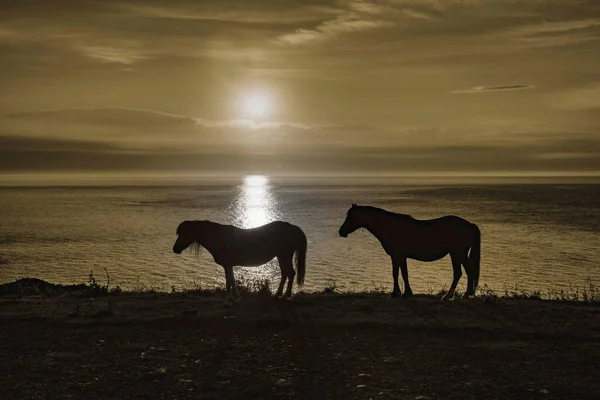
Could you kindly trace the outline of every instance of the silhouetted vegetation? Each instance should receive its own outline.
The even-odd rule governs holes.
[[[88,290],[90,287],[84,284],[70,285],[55,284],[36,278],[24,278],[11,282],[0,285],[0,296],[14,296],[18,297],[23,296],[52,296],[63,295],[69,293],[79,293]]]
[[[573,302],[596,303],[600,303],[600,287],[596,286],[591,279],[588,278],[584,286],[580,289],[571,287],[569,290],[555,290],[547,289],[545,292],[540,290],[529,291],[523,289],[519,289],[517,285],[511,289],[506,288],[499,293],[491,289],[486,285],[483,285],[479,290],[478,297],[486,300],[503,299],[518,299],[541,300]]]
[[[173,285],[169,292],[161,287],[139,282],[135,283],[130,289],[123,290],[119,285],[111,286],[110,273],[105,269],[106,278],[104,283],[99,282],[94,273],[90,271],[87,284],[75,284],[69,285],[55,284],[36,278],[23,278],[11,283],[0,284],[0,296],[22,297],[27,296],[43,296],[48,297],[70,295],[91,299],[98,298],[108,298],[120,295],[129,296],[139,294],[152,294],[186,296],[221,296],[227,293],[226,288],[222,285],[207,287],[197,282],[192,282],[191,286],[186,288],[177,288]],[[512,288],[505,288],[500,291],[494,290],[485,284],[479,287],[475,301],[480,300],[488,301],[514,299],[548,301],[594,303],[600,303],[600,288],[588,277],[583,287],[557,290],[548,289],[544,290],[530,290],[520,289],[517,284]],[[322,289],[311,292],[303,291],[296,295],[309,296],[314,294],[339,295],[376,295],[389,296],[389,292],[386,287],[373,283],[373,289],[352,290],[340,289],[335,281],[327,283]],[[250,279],[241,277],[235,280],[240,294],[245,297],[268,297],[274,294],[269,280],[263,279]],[[433,296],[438,297],[448,292],[446,288],[430,288],[425,292],[416,296]],[[460,299],[462,293],[457,289],[455,299]]]
[[[107,269],[104,269],[106,276],[106,282],[103,286],[97,281],[92,270],[90,272],[88,278],[88,284],[87,288],[82,295],[85,297],[101,297],[111,295],[120,294],[123,290],[118,286],[111,288],[110,283],[110,275]]]

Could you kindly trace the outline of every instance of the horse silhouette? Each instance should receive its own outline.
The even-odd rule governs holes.
[[[296,275],[298,287],[304,284],[307,246],[307,239],[302,229],[295,225],[282,221],[275,221],[256,228],[245,229],[204,220],[180,222],[176,232],[178,237],[173,246],[173,251],[178,254],[192,245],[192,250],[198,252],[201,247],[210,252],[215,262],[224,268],[227,290],[227,296],[225,305],[230,305],[232,300],[238,302],[240,296],[237,288],[233,271],[233,267],[238,266],[253,267],[263,265],[277,257],[281,272],[281,280],[275,296],[281,298],[286,280],[287,286],[284,297],[289,298],[292,294],[293,279]],[[297,275],[293,265],[293,257],[297,254]]]
[[[462,275],[461,264],[466,271],[468,279],[465,296],[474,296],[478,284],[480,272],[480,231],[477,225],[457,216],[446,216],[429,220],[419,220],[405,214],[395,213],[371,206],[359,206],[353,203],[339,231],[339,235],[345,237],[360,228],[365,228],[378,239],[386,253],[391,257],[393,269],[393,298],[401,294],[398,282],[398,270],[401,270],[405,288],[404,297],[413,295],[409,282],[407,267],[407,258],[429,262],[438,260],[450,253],[453,269],[453,280],[449,290],[442,298],[447,299],[452,299],[457,285]]]

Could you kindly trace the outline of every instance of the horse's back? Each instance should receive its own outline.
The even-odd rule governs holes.
[[[301,228],[288,222],[277,220],[258,227],[246,229],[241,229],[239,232],[239,237],[246,241],[255,242],[286,243],[293,242],[300,237],[305,236],[305,235]]]
[[[449,215],[433,219],[425,220],[417,220],[416,224],[413,228],[413,237],[416,242],[435,244],[436,243],[442,247],[454,247],[471,243],[474,231],[477,229],[476,225],[463,218],[453,215]]]
[[[449,215],[431,219],[427,219],[423,220],[415,219],[418,224],[425,225],[446,225],[444,224],[451,225],[473,225],[471,222],[461,217],[454,215]]]
[[[248,233],[257,232],[277,232],[294,231],[301,230],[299,227],[286,221],[276,220],[255,228],[245,229]]]

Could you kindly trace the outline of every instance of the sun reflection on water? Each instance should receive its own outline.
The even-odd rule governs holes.
[[[260,175],[245,176],[244,182],[240,189],[236,202],[235,209],[235,225],[244,228],[252,228],[260,226],[273,221],[277,218],[277,207],[275,198],[273,194],[267,177]]]

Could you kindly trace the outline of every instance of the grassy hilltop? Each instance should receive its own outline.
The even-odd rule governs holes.
[[[535,295],[496,296],[488,291],[474,299],[447,302],[431,295],[418,295],[410,299],[392,299],[384,292],[340,294],[333,287],[321,293],[300,293],[291,301],[273,300],[265,284],[242,289],[243,302],[229,309],[222,308],[224,292],[219,289],[164,293],[149,291],[130,293],[100,285],[94,281],[86,285],[61,286],[30,278],[0,286],[0,363],[3,398],[107,398],[292,399],[595,399],[600,392],[598,361],[600,357],[600,307],[596,292],[586,292],[586,301],[539,300]]]

